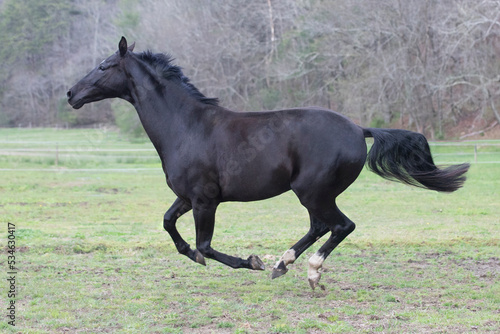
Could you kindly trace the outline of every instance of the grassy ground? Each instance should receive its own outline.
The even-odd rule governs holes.
[[[270,280],[270,271],[278,257],[308,230],[307,214],[290,192],[270,200],[252,203],[225,203],[219,208],[213,247],[227,253],[244,257],[257,253],[267,265],[265,272],[234,270],[209,259],[205,268],[178,254],[162,225],[163,215],[175,198],[165,184],[159,162],[147,143],[130,143],[110,130],[73,130],[69,131],[0,129],[0,148],[10,152],[0,156],[0,217],[2,253],[0,259],[3,277],[7,275],[7,223],[15,223],[17,266],[16,328],[8,325],[4,316],[0,323],[0,332],[13,333],[371,333],[459,333],[498,332],[500,328],[500,204],[500,164],[473,164],[465,187],[454,194],[440,194],[388,182],[367,171],[339,198],[339,207],[357,224],[357,228],[332,254],[325,263],[321,282],[326,289],[312,292],[307,282],[307,260],[325,240],[320,240],[292,265],[288,274],[276,280]],[[194,244],[194,224],[191,214],[179,219],[179,231],[189,243]],[[0,285],[0,308],[6,310],[8,287],[5,279]],[[45,149],[54,147],[58,150],[43,153],[14,150],[32,148]],[[442,153],[456,154],[452,161],[463,160],[454,147],[446,147]],[[126,152],[118,149],[134,149],[133,156]],[[111,151],[93,151],[97,148]]]

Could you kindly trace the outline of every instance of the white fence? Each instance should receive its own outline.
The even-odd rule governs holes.
[[[465,162],[482,164],[483,163],[491,163],[496,164],[500,163],[500,141],[487,141],[483,142],[477,141],[472,142],[458,142],[454,143],[430,142],[430,146],[434,158],[437,163],[458,163]]]
[[[65,171],[81,170],[134,171],[156,169],[160,166],[160,160],[154,148],[106,148],[84,147],[73,148],[66,146],[59,147],[58,143],[36,143],[33,148],[25,147],[32,145],[23,142],[21,147],[0,147],[0,170],[41,170],[50,169],[54,171],[54,167],[66,167]],[[500,164],[500,141],[475,141],[473,142],[458,142],[454,143],[432,142],[430,144],[434,159],[437,164],[446,164],[467,162],[477,164]]]

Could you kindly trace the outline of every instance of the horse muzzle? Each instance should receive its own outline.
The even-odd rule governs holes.
[[[71,88],[66,94],[68,99],[68,103],[75,109],[79,109],[86,103],[82,100],[84,99],[76,99],[75,96],[76,96]]]

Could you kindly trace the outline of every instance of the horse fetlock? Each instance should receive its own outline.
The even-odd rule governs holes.
[[[310,285],[313,290],[317,287],[321,278],[321,272],[317,269],[313,269],[309,268],[308,273],[308,280]]]
[[[286,266],[295,262],[296,258],[296,253],[294,249],[290,249],[286,251],[281,258],[280,261],[284,263],[285,267]]]
[[[296,253],[294,249],[291,249],[287,250],[276,264],[273,269],[272,275],[272,279],[278,278],[279,277],[287,273],[288,269],[287,270],[287,265],[294,263],[296,259]]]
[[[309,275],[308,280],[310,285],[313,290],[319,285],[320,277],[321,279],[321,273],[319,272],[317,272],[312,275],[313,276]]]
[[[250,265],[251,269],[256,270],[265,270],[265,266],[262,260],[256,255],[252,255],[247,258]]]
[[[319,270],[322,266],[324,259],[323,255],[319,253],[315,253],[309,260],[308,276],[308,280],[310,285],[313,290],[318,286],[321,276],[321,274]]]
[[[184,242],[175,242],[175,245],[179,253],[184,255],[188,255],[191,250],[190,245]]]

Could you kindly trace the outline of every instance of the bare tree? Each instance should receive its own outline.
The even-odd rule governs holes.
[[[114,51],[116,40],[123,34],[138,41],[138,50],[145,49],[172,53],[185,72],[206,95],[219,97],[227,107],[238,110],[254,110],[298,106],[317,105],[334,109],[352,117],[364,125],[387,126],[392,123],[437,137],[443,136],[445,127],[471,114],[500,121],[499,106],[500,6],[498,0],[332,0],[258,1],[150,0],[78,0],[65,7],[65,0],[42,0],[40,4],[52,1],[65,8],[65,15],[60,15],[66,25],[37,57],[25,57],[33,66],[24,66],[16,60],[15,65],[21,71],[11,71],[12,65],[0,71],[1,111],[11,124],[52,124],[66,120],[74,124],[112,121],[112,105],[104,103],[75,113],[64,105],[64,89],[76,78],[98,62],[100,57]],[[28,0],[5,0],[19,7]],[[0,58],[12,57],[0,49]],[[7,6],[5,2],[0,9],[5,15]]]

